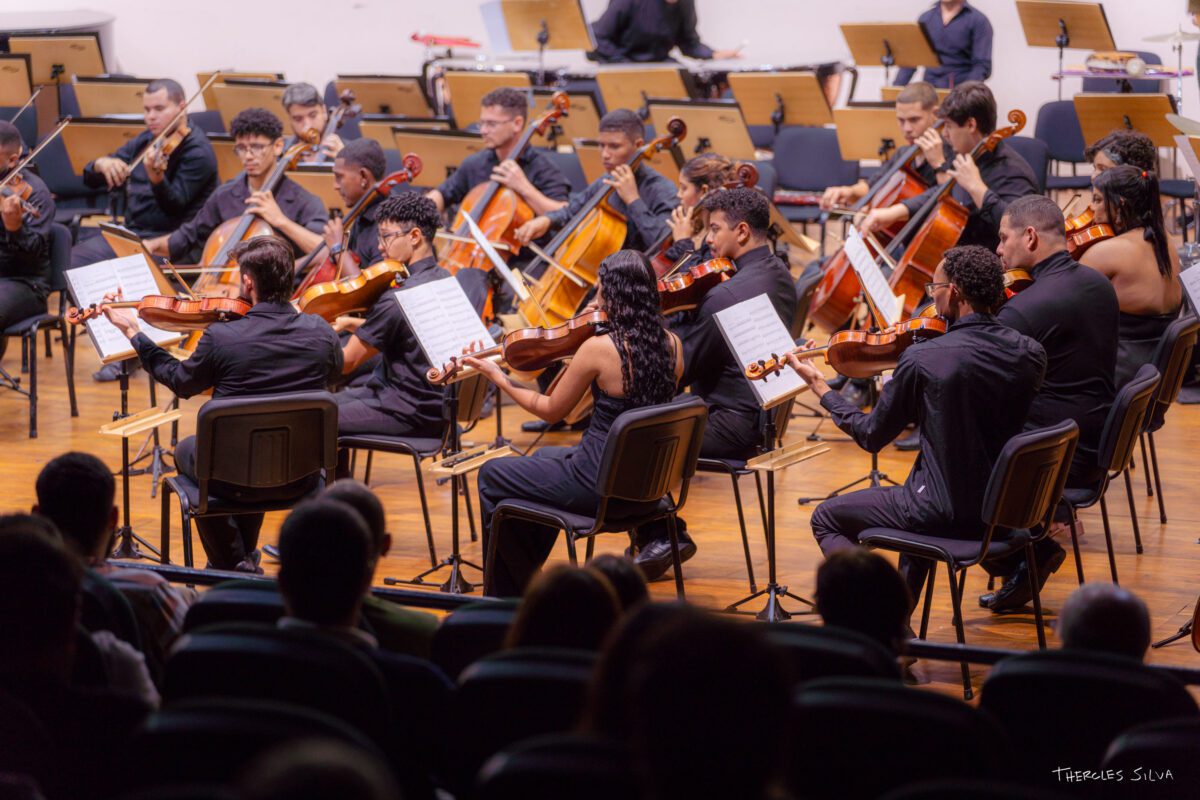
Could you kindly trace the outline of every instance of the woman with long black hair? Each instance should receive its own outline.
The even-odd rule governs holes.
[[[1126,164],[1105,170],[1093,179],[1092,206],[1097,222],[1111,226],[1115,235],[1091,246],[1080,259],[1080,263],[1097,270],[1109,278],[1118,297],[1120,311],[1117,360],[1115,383],[1118,388],[1130,379],[1142,365],[1150,361],[1161,335],[1178,315],[1182,297],[1178,258],[1169,245],[1164,226],[1158,180],[1154,172]]]
[[[522,408],[551,424],[564,418],[590,390],[594,406],[590,424],[577,447],[543,447],[534,456],[496,459],[483,465],[478,481],[486,550],[492,514],[498,503],[509,498],[535,500],[568,511],[591,515],[599,502],[594,488],[607,435],[616,417],[626,410],[668,402],[674,397],[684,363],[678,338],[667,330],[660,313],[659,298],[651,266],[643,253],[624,249],[604,259],[599,269],[597,294],[591,307],[605,312],[608,319],[604,332],[585,342],[547,394],[517,385],[493,362],[466,357],[465,363],[481,372]],[[499,530],[494,555],[486,564],[485,595],[518,596],[549,555],[558,531],[526,522],[509,521]]]

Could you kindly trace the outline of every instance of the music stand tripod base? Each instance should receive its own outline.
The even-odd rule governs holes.
[[[879,487],[886,483],[896,486],[898,483],[878,469],[878,453],[874,451],[871,455],[871,467],[869,473],[822,496],[816,497],[801,497],[796,500],[799,505],[806,505],[813,502],[819,502],[833,498],[862,483],[867,482],[871,488]],[[868,401],[868,405],[874,408],[878,400],[878,378],[873,378],[870,383],[870,395]]]

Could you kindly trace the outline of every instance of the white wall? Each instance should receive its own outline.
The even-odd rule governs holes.
[[[116,65],[123,71],[146,76],[172,76],[194,88],[196,72],[217,67],[283,71],[289,80],[306,80],[321,87],[337,73],[416,73],[422,62],[423,48],[408,38],[415,31],[486,38],[478,0],[213,0],[148,3],[144,0],[4,0],[3,11],[70,9],[81,5],[115,14]],[[850,58],[837,26],[842,22],[913,20],[932,0],[697,0],[701,37],[715,47],[733,46],[747,39],[746,58],[755,62],[793,63]],[[1056,50],[1026,47],[1013,0],[976,0],[975,5],[989,16],[995,29],[992,86],[1003,112],[1017,106],[1032,114],[1042,102],[1055,98],[1056,86],[1047,76],[1056,69]],[[1186,21],[1186,0],[1110,0],[1104,5],[1119,48],[1156,51],[1169,63],[1174,57],[1167,46],[1142,43],[1144,36],[1169,31]],[[883,70],[865,67],[858,98],[876,98]],[[1184,114],[1200,118],[1200,97],[1194,77],[1184,85]],[[582,0],[590,19],[600,15],[608,0]],[[1195,65],[1196,45],[1190,42],[1184,49],[1184,66]],[[1067,63],[1080,63],[1085,53],[1068,50]],[[1069,81],[1067,96],[1078,89],[1078,81]]]

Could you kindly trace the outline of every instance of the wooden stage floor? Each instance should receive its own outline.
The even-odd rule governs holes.
[[[1138,593],[1150,605],[1155,639],[1174,633],[1191,615],[1200,588],[1200,500],[1194,454],[1200,451],[1200,406],[1175,406],[1158,441],[1170,523],[1160,526],[1155,498],[1147,497],[1140,462],[1134,476],[1135,499],[1146,552],[1135,554],[1123,485],[1111,488],[1110,503],[1121,584]],[[61,349],[56,342],[53,358],[40,360],[40,438],[27,439],[27,401],[9,390],[0,392],[0,437],[5,453],[2,463],[5,486],[3,512],[28,510],[34,501],[34,480],[43,462],[67,450],[92,451],[117,471],[120,467],[120,440],[97,433],[120,405],[117,383],[94,383],[91,376],[99,361],[86,336],[79,337],[76,370],[80,417],[69,417]],[[815,570],[822,558],[808,527],[812,507],[796,504],[798,495],[820,495],[867,472],[870,456],[848,441],[826,420],[818,428],[829,437],[830,452],[786,471],[778,485],[779,555],[780,580],[798,594],[811,597]],[[747,594],[745,569],[730,485],[724,476],[707,475],[698,477],[684,512],[700,550],[684,568],[689,601],[719,609]],[[372,485],[384,501],[395,542],[392,553],[382,562],[377,576],[411,577],[429,566],[411,461],[387,455],[376,458]],[[996,616],[978,607],[974,598],[986,589],[981,571],[971,570],[967,582],[965,613],[967,642],[978,645],[1028,649],[1037,647],[1032,613]],[[160,501],[150,498],[151,479],[145,476],[132,479],[132,517],[136,532],[157,544]],[[1098,509],[1082,513],[1086,534],[1083,543],[1085,575],[1094,580],[1110,579]],[[427,483],[438,555],[448,553],[450,536],[449,488]],[[767,571],[763,534],[754,505],[751,478],[744,482],[755,574],[764,585]],[[944,570],[937,585],[930,637],[933,641],[954,641]],[[1043,598],[1051,618],[1076,584],[1070,559],[1048,583]],[[956,664],[927,662],[917,664],[915,673],[934,687],[953,693],[959,678]],[[1200,657],[1185,640],[1149,655],[1153,663],[1200,667]],[[881,469],[899,481],[906,475],[913,456],[888,447],[880,456]],[[522,448],[534,439],[518,427],[529,416],[513,406],[504,406],[504,431]],[[147,378],[141,371],[132,382],[130,407],[133,412],[148,407]],[[799,441],[819,426],[815,418],[799,416],[793,420],[786,441]],[[185,402],[180,435],[192,432],[201,397]],[[490,441],[496,432],[494,415],[468,436],[469,441]],[[596,552],[619,552],[627,543],[618,535],[599,538]],[[275,541],[283,514],[272,514],[264,525],[262,544]],[[19,342],[12,340],[2,365],[14,374],[19,368]],[[177,507],[173,512],[173,555],[182,558]],[[673,596],[673,581],[664,580],[651,587],[656,598]],[[479,563],[480,545],[464,539],[464,556]],[[543,444],[570,444],[577,434],[553,434]],[[561,538],[551,559],[567,559]],[[974,672],[976,683],[983,679],[983,667]],[[203,566],[203,555],[197,540],[197,561]],[[160,404],[170,396],[160,387]]]

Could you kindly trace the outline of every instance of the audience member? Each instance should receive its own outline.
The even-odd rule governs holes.
[[[616,592],[622,613],[627,614],[649,600],[648,587],[643,573],[631,560],[612,554],[604,554],[594,558],[589,562],[588,567],[602,573],[608,580]]]
[[[861,547],[833,552],[817,569],[815,597],[816,607],[825,624],[854,630],[878,642],[894,653],[899,653],[905,640],[912,634],[908,621],[913,602],[903,576],[882,556]]]
[[[369,755],[346,744],[332,740],[312,739],[287,744],[265,754],[250,764],[243,773],[239,784],[241,800],[331,800],[338,797],[347,800],[400,800],[400,792],[387,767]]]
[[[542,572],[532,581],[526,591],[508,635],[507,647],[556,647],[599,650],[621,613],[617,592],[600,571],[557,565]]]
[[[1105,652],[1142,660],[1150,642],[1150,621],[1148,609],[1141,599],[1129,591],[1113,584],[1101,583],[1089,583],[1081,586],[1072,593],[1063,605],[1058,618],[1057,631],[1064,648]]]

